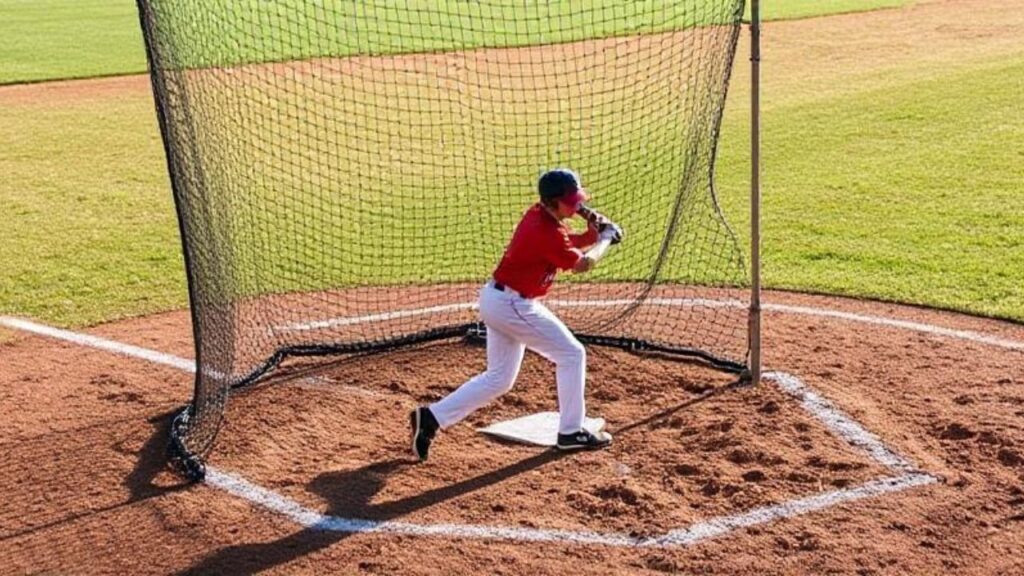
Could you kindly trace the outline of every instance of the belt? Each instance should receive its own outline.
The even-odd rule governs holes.
[[[491,284],[496,290],[504,292],[508,292],[521,298],[528,299],[520,293],[499,282],[493,281],[492,280]]]

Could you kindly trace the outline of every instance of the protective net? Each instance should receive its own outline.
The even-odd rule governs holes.
[[[567,165],[580,173],[596,208],[622,225],[628,236],[591,274],[563,276],[546,302],[584,342],[695,356],[727,370],[742,370],[747,353],[746,271],[741,251],[717,204],[712,179],[717,137],[743,9],[743,0],[570,0],[535,2],[522,0],[221,1],[138,0],[185,253],[198,358],[194,401],[175,424],[174,446],[194,468],[214,442],[231,389],[257,381],[286,356],[382,350],[427,340],[462,336],[477,324],[477,289],[491,274],[522,213],[536,200],[536,179],[545,169]]]

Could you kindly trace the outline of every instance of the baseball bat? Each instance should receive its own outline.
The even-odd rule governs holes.
[[[576,213],[585,219],[596,227],[600,226],[602,222],[602,217],[599,213],[592,209],[584,203],[580,203]]]
[[[584,218],[599,231],[603,231],[605,227],[612,224],[611,220],[591,208],[584,203],[581,203],[577,209],[577,214]],[[622,239],[621,235],[611,242],[613,244],[618,244]]]

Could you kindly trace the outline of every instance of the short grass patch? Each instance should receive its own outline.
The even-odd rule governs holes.
[[[0,15],[0,84],[146,72],[146,61],[136,4],[133,0],[4,0]],[[320,23],[319,28],[299,31],[302,38],[314,33],[330,34],[340,28],[333,21],[343,17],[360,18],[368,24],[360,36],[352,38],[352,51],[363,50],[369,45],[377,46],[379,52],[406,52],[444,47],[425,43],[423,31],[436,24],[429,15],[446,13],[475,21],[462,36],[464,45],[509,46],[508,38],[529,29],[531,18],[548,18],[572,20],[573,12],[586,11],[594,18],[606,19],[605,33],[629,34],[629,19],[619,17],[653,3],[633,0],[539,2],[514,24],[505,19],[511,8],[503,11],[495,5],[446,0],[431,11],[415,10],[417,2],[409,2],[407,7],[391,1],[351,2],[344,0],[328,0],[316,2],[247,0],[266,10],[312,10],[313,20]],[[900,6],[912,0],[774,0],[764,3],[763,17],[767,20],[801,18]],[[280,58],[337,55],[317,53],[314,44],[307,42],[305,46],[292,46],[290,54],[279,54]],[[245,58],[244,49],[239,48],[240,54],[214,55],[218,58]],[[383,25],[369,25],[372,16],[382,16]],[[508,2],[518,10],[524,9],[522,2]],[[245,37],[240,37],[239,47],[246,46]],[[220,3],[226,11],[232,3]],[[572,37],[550,39],[564,42]],[[234,33],[243,34],[244,30],[239,26]],[[492,24],[481,26],[488,18]]]
[[[133,0],[4,0],[0,5],[0,84],[138,73],[146,71],[146,62],[138,16]]]
[[[133,97],[105,98],[59,103],[40,101],[0,105],[0,142],[4,143],[0,161],[0,201],[4,215],[0,233],[3,268],[0,272],[0,313],[16,313],[69,325],[80,325],[187,305],[179,238],[160,139],[150,95],[142,93]]]
[[[897,8],[911,3],[915,0],[761,0],[761,18],[766,21],[777,20],[790,20],[846,13],[861,12],[882,9]],[[751,4],[751,0],[746,0],[746,15],[749,19]]]
[[[810,290],[918,303],[1024,320],[1024,254],[1020,232],[1024,227],[1024,196],[1019,193],[1024,168],[1024,118],[1014,113],[1024,88],[1024,55],[996,60],[909,63],[849,83],[828,82],[828,90],[809,94],[805,86],[815,84],[813,70],[797,76],[766,74],[764,131],[765,279],[768,287]],[[63,325],[82,325],[188,305],[177,226],[150,94],[142,81],[138,90],[86,96],[41,90],[38,98],[11,99],[0,105],[0,201],[9,215],[0,231],[4,267],[0,272],[0,313],[22,314]],[[717,176],[726,215],[747,245],[747,114],[742,69],[737,72],[723,130]],[[493,261],[506,238],[496,234],[480,238],[473,254],[449,254],[450,267],[435,268],[436,281],[477,277],[476,263]],[[398,281],[410,270],[386,262],[361,263],[382,282]],[[580,168],[585,175],[617,158],[613,147],[595,151]],[[415,227],[391,231],[399,242],[383,248],[396,254],[408,248],[399,243],[422,235]],[[498,230],[517,215],[483,211],[484,229]],[[632,257],[625,249],[601,273],[628,270]],[[411,174],[430,182],[438,195],[451,189],[441,175]],[[272,289],[317,288],[294,270],[293,279]],[[261,240],[275,250],[286,250],[287,229]],[[341,212],[319,216],[371,228],[379,222],[357,222]],[[518,179],[518,165],[493,166],[506,181]],[[647,231],[623,215],[633,240]],[[0,35],[0,55],[8,59],[11,37]],[[610,180],[592,185],[597,193],[623,184]],[[253,244],[247,258],[267,256]],[[15,2],[13,12],[29,10],[30,3]],[[331,281],[345,282],[347,271],[341,270]],[[382,180],[381,192],[397,186]],[[399,169],[416,168],[408,162],[398,162]],[[338,247],[353,239],[342,234]],[[336,162],[338,171],[353,168]]]

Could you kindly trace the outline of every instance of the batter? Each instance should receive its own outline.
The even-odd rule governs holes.
[[[429,448],[437,431],[455,425],[474,411],[509,391],[515,382],[527,347],[555,364],[560,421],[556,447],[561,450],[598,449],[611,445],[611,436],[604,432],[593,433],[582,428],[586,412],[584,395],[586,368],[586,350],[569,329],[540,300],[549,290],[559,269],[582,273],[591,270],[612,244],[622,240],[621,227],[583,206],[588,197],[576,173],[567,169],[554,169],[542,175],[538,183],[540,201],[527,210],[519,223],[505,252],[490,281],[480,289],[479,311],[486,328],[487,368],[444,398],[428,407],[419,407],[410,414],[413,453],[422,461],[427,459]],[[573,234],[564,222],[580,212],[588,216],[587,232]]]

